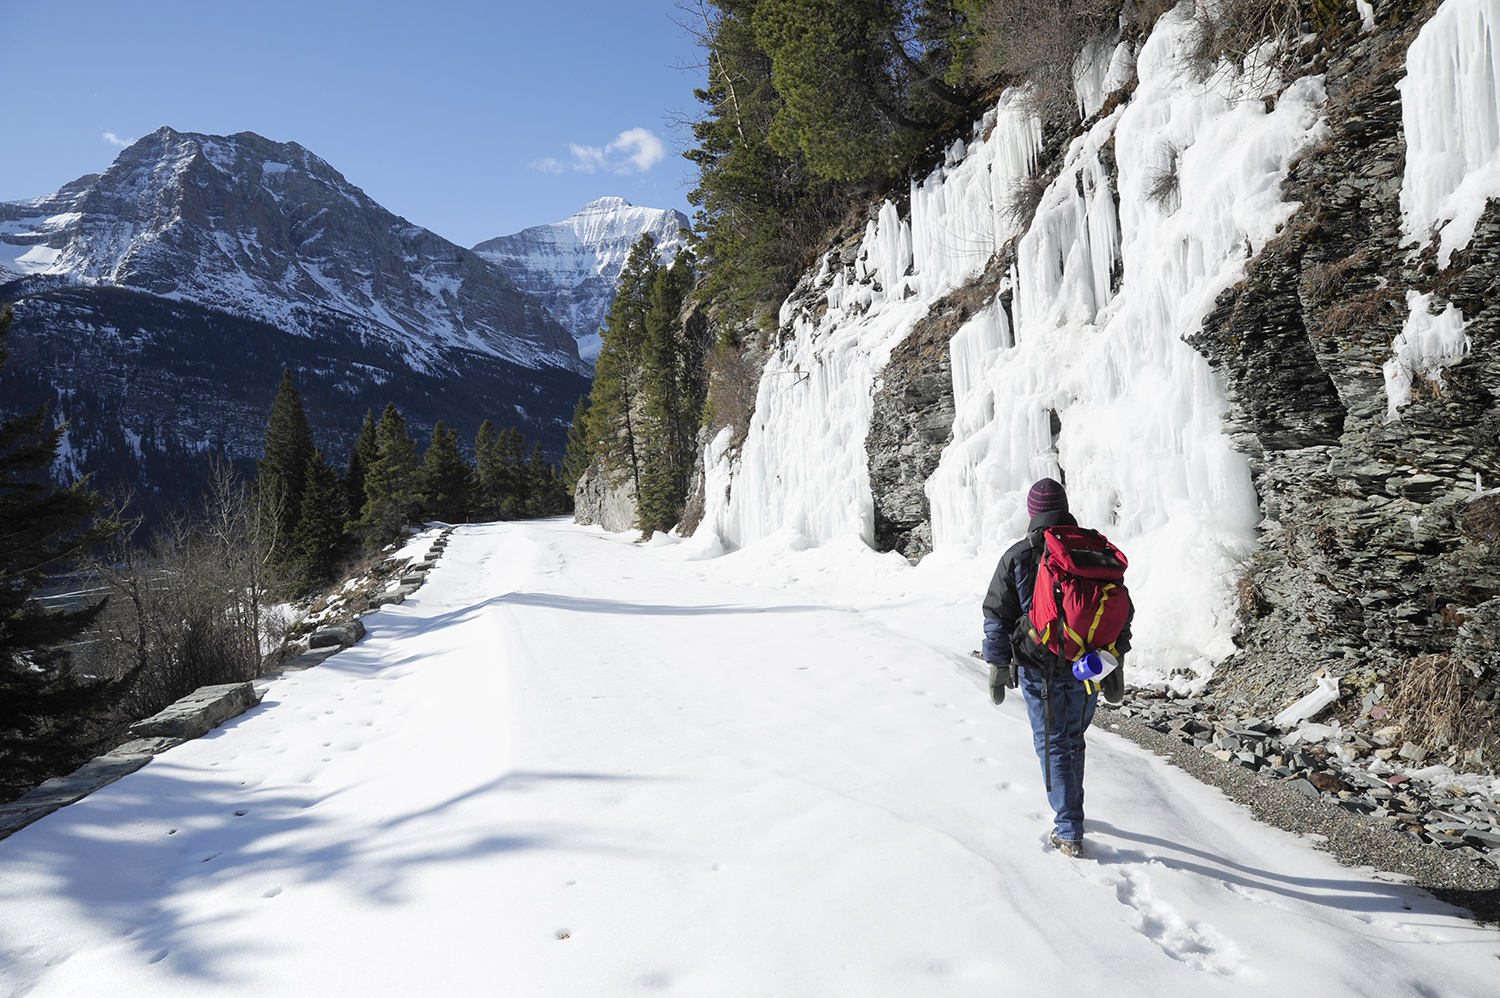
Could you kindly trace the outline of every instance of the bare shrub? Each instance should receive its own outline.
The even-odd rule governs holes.
[[[741,348],[727,342],[721,342],[710,353],[705,361],[709,382],[704,421],[711,435],[717,435],[725,426],[734,428],[734,443],[738,444],[745,439],[754,410],[760,373]]]
[[[1167,215],[1173,212],[1181,205],[1181,184],[1179,166],[1181,150],[1176,146],[1169,143],[1166,147],[1166,164],[1155,174],[1147,185],[1144,196],[1147,201],[1154,204]]]
[[[1192,58],[1205,71],[1224,61],[1243,68],[1250,54],[1268,41],[1281,43],[1284,50],[1298,37],[1303,17],[1297,0],[1195,0]]]
[[[274,508],[253,495],[225,464],[216,469],[210,499],[198,519],[176,518],[144,546],[137,539],[140,520],[127,518],[128,497],[116,500],[114,513],[127,525],[93,567],[93,576],[112,598],[78,655],[90,674],[121,677],[136,669],[136,677],[118,712],[119,727],[151,714],[200,686],[251,680],[262,673],[266,657],[263,643],[278,644],[287,627],[271,603],[284,582],[269,569],[276,541]]]
[[[1028,99],[1042,121],[1061,117],[1076,122],[1078,115],[1074,90],[1073,70],[1075,57],[1084,44],[1115,29],[1122,10],[1119,0],[1008,0],[988,5],[976,21],[980,38],[970,69],[978,77],[996,79],[1006,83],[1029,82]],[[1140,11],[1144,5],[1126,2],[1126,9]]]

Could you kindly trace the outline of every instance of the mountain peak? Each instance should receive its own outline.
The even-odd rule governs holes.
[[[518,286],[539,298],[561,324],[571,330],[578,343],[580,356],[591,361],[601,346],[599,330],[614,298],[618,282],[631,248],[644,232],[653,235],[663,262],[670,261],[684,244],[678,232],[690,222],[676,210],[636,206],[624,198],[609,196],[591,202],[563,221],[534,226],[515,233],[483,241],[473,247],[474,252],[507,273]]]
[[[575,215],[580,215],[614,211],[622,209],[635,207],[632,203],[622,197],[606,196],[584,205]]]

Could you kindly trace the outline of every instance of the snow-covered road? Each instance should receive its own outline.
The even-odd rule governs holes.
[[[1474,926],[1422,893],[1344,867],[1106,730],[1090,732],[1088,860],[1069,860],[1043,847],[1050,822],[1020,703],[992,708],[973,659],[985,566],[928,559],[918,568],[850,541],[813,548],[782,536],[724,558],[692,562],[688,545],[637,546],[623,535],[552,522],[462,526],[418,596],[366,618],[370,636],[321,667],[277,681],[260,707],[0,843],[0,995],[594,996],[658,991],[707,996],[1212,995],[1218,994],[1482,996],[1500,994],[1500,933]]]

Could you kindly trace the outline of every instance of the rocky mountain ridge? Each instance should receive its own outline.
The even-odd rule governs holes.
[[[218,454],[243,463],[259,456],[267,412],[282,366],[294,369],[321,447],[342,462],[366,409],[395,402],[419,435],[441,418],[468,440],[483,418],[518,428],[559,457],[573,406],[589,385],[574,339],[539,302],[483,258],[383,209],[323,160],[295,143],[277,143],[250,133],[215,137],[162,128],[125,149],[105,173],[80,179],[45,197],[0,205],[0,299],[14,304],[13,361],[3,374],[7,410],[46,404],[71,423],[62,474],[95,473],[100,488],[127,483],[168,509],[190,500],[203,463]]]

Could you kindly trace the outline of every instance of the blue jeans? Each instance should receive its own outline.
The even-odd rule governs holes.
[[[1084,733],[1094,717],[1098,694],[1085,692],[1084,684],[1070,674],[1054,677],[1051,682],[1052,715],[1050,729],[1050,752],[1044,722],[1044,683],[1041,673],[1029,668],[1021,668],[1020,683],[1033,733],[1035,749],[1045,777],[1049,756],[1051,771],[1051,789],[1048,793],[1048,801],[1054,811],[1056,834],[1062,840],[1078,840],[1083,838],[1085,745]]]

